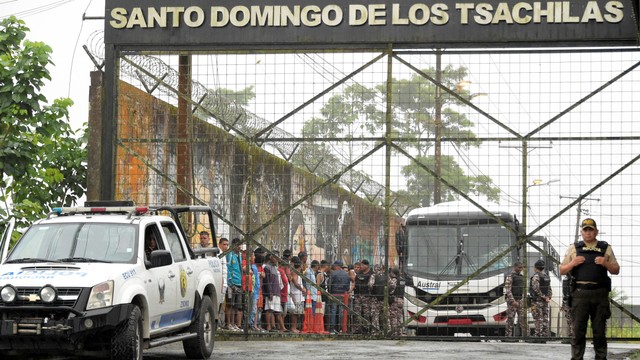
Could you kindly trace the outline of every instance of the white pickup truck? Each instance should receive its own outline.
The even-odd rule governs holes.
[[[74,354],[108,355],[111,359],[142,359],[143,349],[181,341],[187,358],[200,359],[209,358],[213,350],[217,313],[222,299],[222,270],[217,248],[193,251],[189,245],[180,218],[200,224],[208,221],[212,240],[216,240],[211,208],[201,206],[133,207],[131,203],[117,204],[109,202],[89,204],[75,208],[55,208],[47,217],[31,225],[9,253],[8,244],[13,225],[8,227],[0,243],[0,354],[13,355],[36,352],[67,351]],[[152,237],[157,242],[154,250],[150,244]]]

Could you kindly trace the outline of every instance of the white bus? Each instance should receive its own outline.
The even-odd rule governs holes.
[[[512,271],[514,261],[522,261],[525,251],[517,246],[472,278],[468,278],[517,242],[520,224],[514,214],[494,207],[484,207],[491,213],[491,217],[471,204],[453,202],[412,210],[406,218],[407,254],[405,271],[407,279],[405,291],[405,314],[408,318],[428,308],[407,325],[411,329],[415,329],[417,335],[441,335],[448,336],[460,334],[504,336],[507,306],[503,289],[505,277]],[[553,336],[562,328],[558,309],[562,296],[556,263],[528,244],[526,248],[528,268],[527,279],[533,274],[533,263],[541,257],[546,260],[552,282],[553,295],[550,330]],[[557,254],[545,237],[533,237],[535,244],[557,258]],[[437,303],[430,306],[433,301],[464,281],[468,281]],[[533,328],[534,322],[529,313],[529,327]]]

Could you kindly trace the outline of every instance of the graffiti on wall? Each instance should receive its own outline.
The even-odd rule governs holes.
[[[229,238],[242,237],[247,234],[263,247],[281,252],[285,249],[292,249],[294,255],[305,250],[311,260],[343,261],[347,265],[366,258],[374,264],[385,264],[388,256],[390,266],[398,265],[395,238],[401,219],[393,217],[388,220],[390,238],[385,239],[384,209],[367,201],[334,184],[328,185],[316,191],[324,180],[302,169],[297,168],[265,151],[234,138],[228,132],[194,118],[197,137],[191,144],[192,163],[190,168],[192,183],[186,186],[195,198],[193,204],[208,203],[218,214],[216,235]],[[117,192],[119,199],[131,199],[140,204],[175,204],[178,190],[177,141],[164,141],[174,136],[177,109],[131,86],[122,84],[118,131],[119,143],[116,162]]]

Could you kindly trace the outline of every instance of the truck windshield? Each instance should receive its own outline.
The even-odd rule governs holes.
[[[135,263],[137,254],[136,226],[129,224],[95,223],[62,223],[58,224],[42,224],[32,226],[23,236],[8,257],[7,262],[41,262],[48,261],[91,262],[95,261],[102,262]]]
[[[514,243],[515,237],[509,230],[498,224],[470,224],[461,225],[447,224],[445,225],[419,225],[407,226],[408,234],[408,252],[407,271],[414,275],[432,278],[445,279],[462,279],[472,274]],[[510,267],[512,254],[508,254],[494,263],[482,272],[479,277],[483,278],[499,272],[503,272]]]

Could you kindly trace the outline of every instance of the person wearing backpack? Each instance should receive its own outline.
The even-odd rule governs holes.
[[[518,315],[518,323],[522,330],[522,335],[528,335],[528,328],[524,310],[524,303],[523,299],[525,280],[522,273],[523,269],[523,264],[520,262],[515,262],[513,266],[513,270],[510,274],[506,276],[504,286],[504,295],[508,306],[507,311],[507,317],[505,333],[505,337],[513,337],[514,323],[515,316]]]
[[[552,292],[549,275],[545,271],[545,261],[541,259],[534,264],[534,274],[530,280],[529,292],[532,304],[531,307],[533,317],[535,321],[535,328],[534,335],[537,337],[549,337],[549,303],[552,296]]]
[[[368,284],[373,273],[369,266],[369,262],[366,258],[360,261],[361,268],[355,275],[354,281],[355,285],[354,290],[354,312],[364,318],[364,320],[356,316],[353,322],[353,332],[359,334],[367,332],[368,328],[368,324],[371,320],[371,298]]]
[[[392,335],[399,336],[404,335],[404,328],[401,326],[403,321],[404,294],[406,282],[404,277],[399,271],[398,267],[392,267],[389,271],[389,283],[388,287],[389,297],[389,322],[388,320],[389,330]]]
[[[385,318],[381,323],[381,315],[384,315],[384,311],[385,289],[387,284],[388,278],[383,267],[379,265],[375,267],[374,273],[369,280],[369,286],[371,297],[371,321],[374,328],[372,331],[376,334],[381,334],[384,329],[384,324],[387,322]]]

